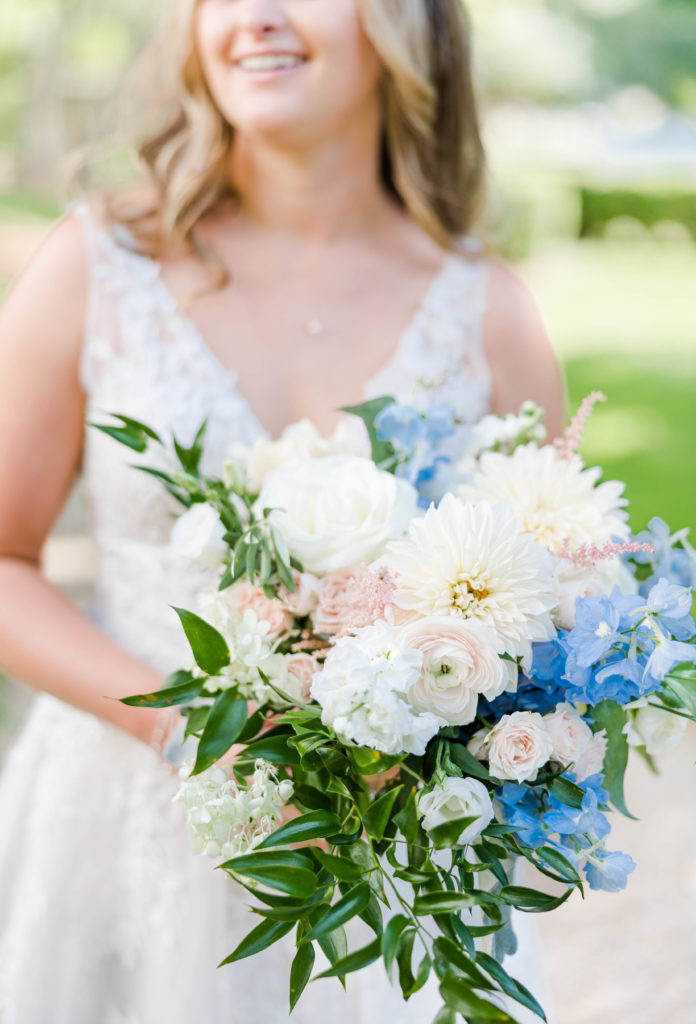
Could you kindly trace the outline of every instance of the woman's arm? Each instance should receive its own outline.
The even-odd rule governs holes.
[[[563,430],[565,423],[565,396],[562,375],[537,306],[527,288],[510,268],[500,261],[492,260],[490,267],[487,290],[487,308],[484,325],[485,347],[493,378],[493,411],[497,413],[517,412],[523,401],[531,399],[546,410],[545,423],[550,438],[558,436]]]
[[[157,689],[160,675],[115,645],[71,605],[64,595],[41,576],[40,568],[41,549],[74,483],[82,452],[85,401],[79,378],[79,364],[88,287],[85,246],[80,225],[70,216],[57,225],[13,288],[0,314],[0,664],[7,672],[30,685],[100,717],[149,742],[159,725],[157,712],[130,708],[111,698]]]

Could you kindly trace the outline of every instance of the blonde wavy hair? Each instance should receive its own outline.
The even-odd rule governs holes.
[[[383,64],[381,95],[383,117],[381,172],[384,187],[442,247],[453,250],[474,221],[482,200],[484,159],[472,77],[469,21],[461,0],[358,0],[365,31]],[[154,198],[134,207],[113,196],[106,205],[110,218],[127,226],[147,249],[160,251],[183,239],[201,254],[193,233],[199,218],[234,198],[234,183],[229,180],[230,155],[235,132],[218,109],[208,88],[195,42],[194,19],[199,0],[176,0],[167,32],[166,51],[173,78],[174,113],[167,125],[143,141],[138,152],[155,187]]]

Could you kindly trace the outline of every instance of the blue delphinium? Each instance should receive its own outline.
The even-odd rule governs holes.
[[[661,579],[643,596],[621,594],[616,588],[610,596],[581,598],[577,603],[575,626],[561,641],[567,652],[564,676],[569,700],[594,705],[607,698],[623,704],[659,689],[667,673],[679,663],[696,660],[696,646],[686,642],[694,639],[696,628],[690,614],[692,596],[689,590]]]
[[[479,702],[479,712],[484,718],[498,721],[503,715],[518,711],[536,711],[542,714],[554,710],[557,704],[562,703],[567,699],[567,682],[563,679],[566,661],[566,653],[561,638],[551,641],[532,644],[532,665],[527,676],[520,677],[516,692],[505,692],[490,703],[482,697]]]
[[[375,427],[379,439],[391,443],[397,457],[396,475],[409,481],[419,493],[421,507],[428,507],[433,497],[433,482],[440,468],[452,461],[445,443],[455,434],[456,422],[451,408],[444,403],[434,401],[423,414],[408,406],[395,402],[384,408],[375,419]]]
[[[660,517],[655,517],[648,523],[648,529],[639,533],[634,539],[638,544],[651,546],[652,551],[641,551],[624,556],[626,561],[649,567],[647,576],[640,584],[640,591],[645,597],[656,582],[661,578],[686,588],[696,588],[696,552],[688,540],[688,530],[682,530],[672,535],[667,524]]]
[[[599,809],[609,800],[609,795],[602,787],[603,775],[595,775],[579,783],[569,772],[565,777],[580,787],[584,792],[581,808],[570,807],[545,788],[506,783],[495,793],[502,816],[507,824],[514,828],[521,842],[535,850],[547,845],[558,849],[578,869],[583,869],[591,889],[601,889],[614,892],[625,887],[627,876],[636,867],[631,857],[619,852],[608,852],[604,842],[610,831],[610,825],[604,813]]]

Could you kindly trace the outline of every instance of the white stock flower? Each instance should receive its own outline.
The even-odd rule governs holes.
[[[552,758],[554,750],[553,742],[545,727],[544,719],[538,712],[518,711],[502,717],[490,732],[486,742],[490,774],[497,779],[519,782],[535,780],[539,770]]]
[[[562,458],[551,445],[540,447],[533,443],[518,447],[511,455],[489,452],[482,455],[472,483],[461,487],[460,496],[469,502],[509,500],[521,521],[523,530],[534,535],[546,548],[557,549],[568,539],[572,545],[603,544],[615,537],[624,538],[628,536],[627,516],[622,507],[628,502],[621,496],[625,485],[615,480],[597,484],[602,472],[599,468],[585,468],[581,458],[575,454],[568,458]]]
[[[219,566],[228,552],[228,547],[223,539],[225,530],[215,509],[206,503],[196,503],[180,516],[175,523],[170,536],[170,549],[179,556],[195,562],[205,568],[213,568]]]
[[[410,701],[419,711],[431,711],[451,725],[469,724],[476,716],[479,694],[492,700],[506,690],[516,690],[518,672],[516,664],[498,657],[502,647],[493,631],[474,619],[464,620],[450,615],[415,620],[404,627],[402,634],[407,645],[421,652],[423,656],[423,670],[420,678],[411,691]]]
[[[563,766],[572,765],[575,776],[580,782],[591,775],[601,772],[607,744],[606,734],[603,732],[595,735],[589,726],[582,718],[571,703],[557,704],[554,712],[543,717],[544,725],[553,743],[553,760]]]
[[[364,424],[359,418],[350,416],[341,421],[332,435],[327,438],[322,437],[310,421],[304,419],[287,427],[277,440],[258,439],[250,446],[234,445],[230,451],[231,459],[245,470],[247,487],[253,492],[260,491],[268,474],[292,461],[320,458],[339,454],[368,459],[371,455],[369,439]]]
[[[521,656],[526,664],[531,659],[531,642],[551,639],[556,634],[549,614],[555,603],[553,572],[555,561],[532,537],[521,533],[521,525],[508,503],[464,503],[448,493],[437,508],[431,507],[425,515],[412,523],[408,538],[390,544],[384,560],[397,575],[394,604],[421,617],[450,615],[479,621],[495,632],[504,651],[513,657]]]
[[[251,850],[273,831],[281,819],[283,806],[292,795],[293,789],[292,781],[284,780],[278,783],[276,769],[268,763],[258,759],[249,789],[241,789],[224,768],[215,765],[196,776],[189,776],[193,765],[187,762],[180,770],[181,785],[173,800],[184,804],[193,852],[213,858],[230,859]]]
[[[342,740],[373,748],[391,754],[405,752],[422,755],[428,742],[444,723],[432,713],[420,713],[411,706],[409,695],[420,676],[423,656],[417,651],[406,647],[396,631],[382,620],[373,625],[360,630],[353,636],[342,638],[330,650],[323,667],[313,678],[311,696],[322,706],[322,722],[332,727]]]
[[[624,729],[629,744],[634,747],[644,746],[648,755],[659,756],[677,747],[683,737],[687,723],[686,719],[656,707],[650,706],[646,698],[641,698],[628,706],[629,717]]]
[[[270,518],[284,535],[291,553],[298,558],[307,571],[322,575],[362,562],[369,562],[379,558],[389,540],[404,533],[417,510],[417,494],[409,483],[377,468],[371,460],[339,455],[290,463],[267,475],[259,500],[259,507],[275,509]]]
[[[420,794],[418,798],[418,810],[424,829],[429,832],[438,826],[459,819],[473,817],[477,819],[464,829],[457,840],[458,845],[463,845],[473,842],[491,822],[494,816],[493,805],[486,786],[477,779],[448,777],[442,785],[436,785],[432,790]]]

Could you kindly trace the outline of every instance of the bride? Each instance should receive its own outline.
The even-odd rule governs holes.
[[[563,404],[558,371],[534,304],[515,276],[468,237],[480,197],[483,163],[470,75],[469,38],[460,0],[178,0],[165,53],[176,83],[178,114],[165,130],[142,146],[148,191],[77,205],[57,224],[6,301],[0,321],[0,664],[42,693],[7,760],[0,790],[0,1019],[6,1024],[268,1024],[287,1019],[287,976],[292,950],[281,945],[219,972],[214,967],[254,925],[242,892],[191,853],[173,794],[177,776],[158,752],[166,725],[156,712],[130,709],[113,698],[155,689],[183,657],[173,604],[191,606],[198,582],[167,548],[173,508],[154,480],[133,470],[123,448],[84,425],[93,413],[127,412],[186,441],[209,416],[208,461],[215,466],[231,443],[278,435],[286,424],[308,416],[325,432],[336,427],[340,406],[387,392],[421,407],[438,398],[452,404],[462,420],[515,409],[528,397],[545,406],[551,433],[559,430]],[[40,550],[79,472],[84,479],[98,563],[89,616],[82,617],[39,573]],[[294,1015],[301,1024],[327,1011],[334,1022],[428,1022],[439,1002],[427,987],[405,1005],[377,966],[350,979],[346,993],[331,981],[308,987]]]

